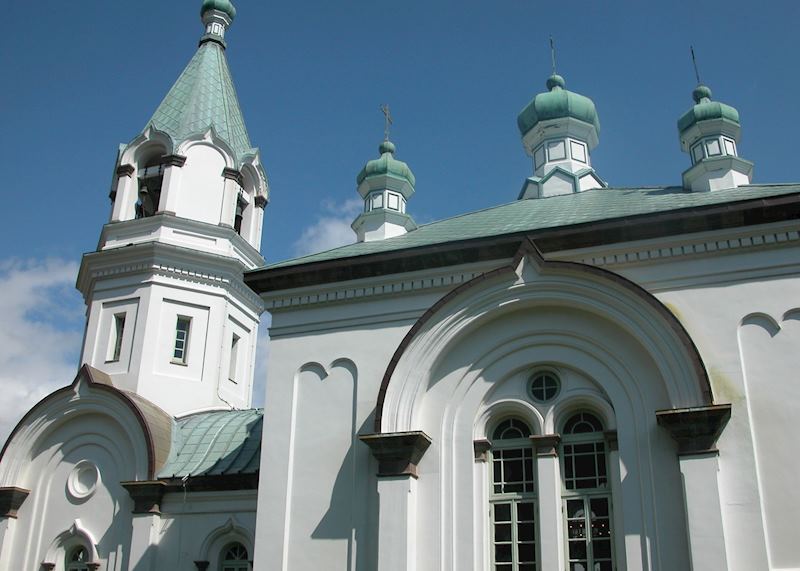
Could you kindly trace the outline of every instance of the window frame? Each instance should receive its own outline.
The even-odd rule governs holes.
[[[540,570],[540,553],[538,501],[537,458],[529,437],[533,434],[530,423],[516,416],[503,418],[495,423],[491,432],[492,442],[488,457],[489,478],[488,513],[490,548],[490,563],[492,571],[527,571],[531,569]],[[497,452],[520,450],[521,454],[523,479],[519,481],[523,487],[522,491],[508,491],[503,489],[508,485],[503,474],[500,484],[502,490],[496,491],[498,483],[495,478],[495,467],[498,462]],[[509,545],[511,552],[511,562],[497,562],[497,526],[507,524],[511,527],[508,539],[500,540],[503,545]],[[497,438],[497,432],[504,423],[509,421],[523,423],[528,435],[517,438]],[[519,562],[520,545],[532,545],[534,550],[533,561]],[[497,521],[497,508],[501,505],[509,505],[509,520]],[[533,528],[532,539],[520,539],[520,526],[532,524]],[[531,519],[520,521],[520,508],[524,505],[530,505]],[[526,478],[526,460],[530,466],[530,479]],[[500,464],[503,473],[504,464]]]
[[[172,354],[171,363],[179,365],[188,365],[188,355],[190,344],[189,342],[190,338],[192,323],[192,317],[178,314],[176,320],[176,324],[174,330],[172,349]],[[185,331],[180,328],[182,323],[186,324]],[[184,338],[180,339],[180,335],[183,330]],[[181,350],[181,355],[177,357],[176,353]],[[179,343],[183,344],[182,348],[178,347]]]
[[[127,317],[127,312],[124,311],[113,314],[110,326],[110,333],[107,354],[106,363],[115,363],[120,361]]]
[[[611,485],[609,449],[605,436],[605,424],[600,415],[590,410],[581,409],[571,412],[562,423],[561,440],[559,447],[559,465],[561,480],[561,504],[564,535],[563,545],[566,568],[570,570],[573,562],[577,563],[586,562],[586,569],[595,569],[597,563],[608,563],[608,567],[598,570],[603,571],[615,569],[616,560],[615,553],[615,531],[613,527],[613,498]],[[594,443],[595,471],[594,477],[599,484],[591,487],[568,487],[568,479],[566,473],[568,455],[565,450],[568,446],[579,446]],[[571,560],[570,544],[579,543],[570,539],[570,523],[578,521],[578,518],[570,518],[569,505],[577,500],[583,503],[583,523],[584,535],[581,542],[585,547],[585,559]],[[594,529],[593,521],[607,519],[608,532],[606,536],[599,536],[601,541],[608,541],[609,557],[599,557],[597,562],[594,552],[596,536],[592,533]],[[566,433],[566,427],[577,415],[590,415],[599,423],[599,428],[589,432]],[[607,513],[603,516],[593,517],[592,501],[606,501]],[[597,461],[600,454],[603,459],[605,484],[600,484],[599,465]],[[578,477],[573,459],[573,471],[571,479],[576,482],[586,478]],[[569,457],[574,458],[576,453],[572,452]],[[603,448],[598,452],[597,444]],[[578,453],[582,456],[587,454]]]
[[[246,545],[240,541],[232,541],[225,544],[219,553],[219,571],[248,571],[251,569],[250,564],[250,551]],[[244,552],[244,559],[228,559],[227,557],[230,551],[239,546]]]

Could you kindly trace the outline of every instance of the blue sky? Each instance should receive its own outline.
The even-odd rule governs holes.
[[[598,107],[602,129],[592,166],[613,186],[677,185],[689,161],[679,150],[675,121],[690,105],[694,80],[688,46],[695,45],[702,78],[717,98],[738,108],[744,128],[739,154],[755,163],[755,182],[797,182],[794,134],[800,125],[797,23],[800,19],[800,3],[792,1],[615,2],[554,2],[511,0],[302,1],[280,2],[238,0],[238,16],[228,35],[228,57],[252,141],[260,148],[273,193],[266,211],[262,252],[272,262],[351,238],[348,227],[357,210],[355,176],[366,160],[375,157],[384,127],[378,104],[389,103],[395,118],[392,139],[417,176],[417,191],[408,209],[419,223],[514,200],[531,167],[522,150],[515,122],[518,111],[541,89],[550,72],[549,35],[555,36],[559,72],[566,77],[568,88],[590,96]],[[5,79],[0,95],[0,166],[5,176],[5,207],[0,212],[0,287],[9,310],[0,319],[0,389],[22,395],[0,407],[0,431],[38,397],[73,378],[83,326],[82,301],[71,289],[80,255],[95,248],[100,228],[109,214],[108,196],[116,147],[137,135],[192,55],[200,35],[199,0],[140,0],[73,3],[7,3],[0,49]],[[45,339],[58,346],[46,371],[34,368],[29,347]]]

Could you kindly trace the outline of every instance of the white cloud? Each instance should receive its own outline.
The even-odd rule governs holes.
[[[300,237],[293,245],[294,253],[297,257],[331,249],[355,242],[355,235],[350,225],[363,207],[362,199],[354,198],[341,203],[323,202],[322,206],[323,212],[312,225],[304,229]]]
[[[84,304],[73,286],[78,268],[76,263],[54,259],[40,261],[0,260],[0,389],[4,397],[0,403],[0,442],[4,443],[10,432],[21,417],[39,400],[54,390],[71,383],[76,373],[84,322]]]

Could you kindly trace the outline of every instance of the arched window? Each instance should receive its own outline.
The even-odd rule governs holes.
[[[611,526],[611,495],[607,472],[607,457],[602,422],[594,415],[588,412],[578,412],[565,421],[562,433],[561,457],[563,485],[562,493],[567,545],[568,567],[569,571],[611,571],[613,567],[612,533]]]
[[[225,546],[222,551],[220,571],[248,571],[250,568],[247,548],[241,543],[237,542],[233,542]]]
[[[68,571],[89,571],[89,554],[87,549],[81,545],[68,550],[65,562],[65,569]]]
[[[135,217],[138,219],[152,216],[158,211],[164,174],[164,167],[160,153],[143,162],[139,168],[137,173],[138,185],[138,198],[135,207]]]
[[[498,424],[492,434],[490,510],[492,539],[492,558],[494,571],[535,571],[537,563],[536,532],[535,518],[536,508],[535,501],[536,497],[535,466],[530,438],[532,431],[524,421],[511,417]]]

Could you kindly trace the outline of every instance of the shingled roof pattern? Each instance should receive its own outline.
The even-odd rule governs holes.
[[[158,473],[157,478],[174,478],[257,473],[259,469],[263,413],[261,409],[214,411],[193,414],[176,420],[170,455],[166,463]]]
[[[217,42],[207,41],[201,45],[157,109],[150,121],[156,128],[169,134],[176,145],[199,133],[203,133],[213,126],[218,136],[229,144],[239,160],[245,154],[250,151],[252,146],[247,132],[230,72],[224,50]]]
[[[775,185],[749,185],[727,190],[701,193],[688,192],[681,187],[628,188],[604,188],[548,198],[521,200],[423,225],[405,235],[376,241],[355,243],[330,250],[269,265],[261,270],[265,270],[388,252],[455,241],[557,228],[649,214],[768,198],[800,192],[800,184],[779,184]]]

